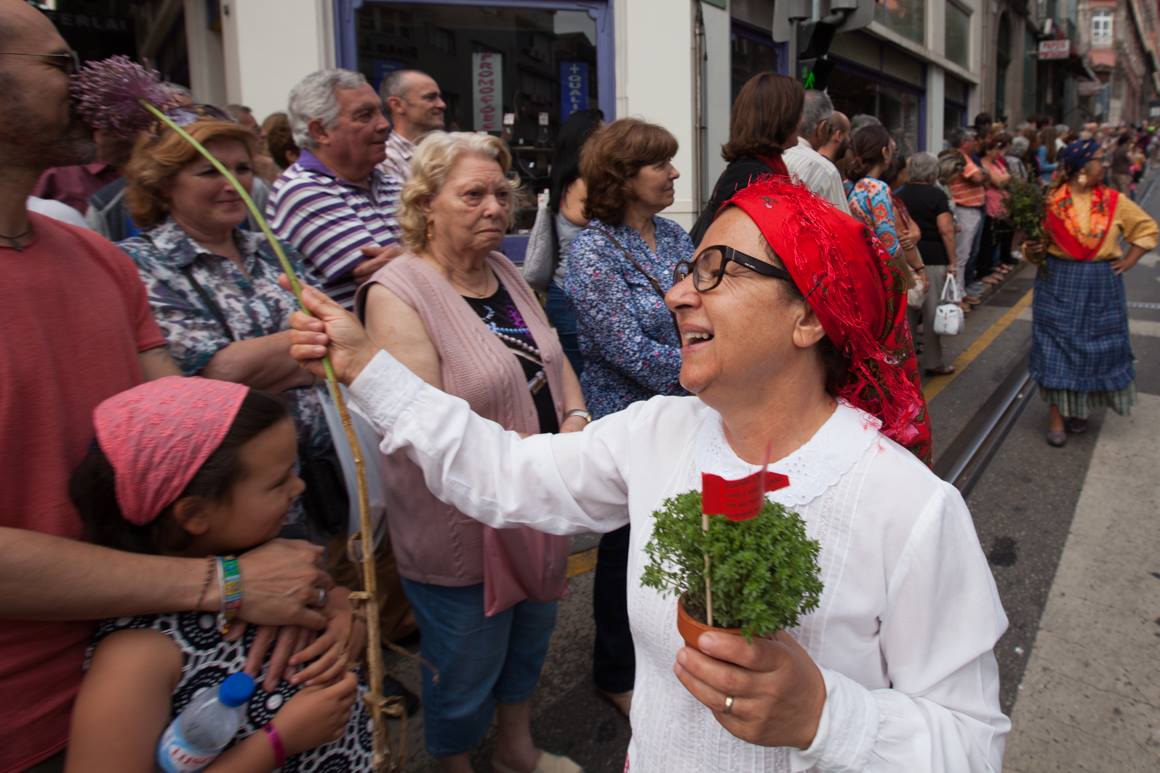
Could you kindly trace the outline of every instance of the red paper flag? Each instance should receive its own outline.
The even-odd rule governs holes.
[[[740,480],[729,480],[714,474],[702,473],[702,509],[706,515],[723,515],[731,521],[744,521],[755,517],[761,512],[765,493],[787,487],[790,483],[787,476],[766,470],[757,472]]]

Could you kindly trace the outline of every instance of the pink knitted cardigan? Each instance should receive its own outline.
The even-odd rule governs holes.
[[[540,430],[537,412],[521,364],[433,265],[409,252],[391,261],[369,280],[390,290],[418,313],[441,359],[442,390],[465,399],[476,413],[520,433],[537,434]],[[389,533],[400,575],[418,582],[455,587],[483,583],[484,529],[489,529],[430,495],[419,469],[401,453],[382,457],[387,496]],[[504,255],[492,252],[487,261],[524,318],[541,353],[558,420],[563,421],[563,350],[541,307],[517,269]],[[543,539],[546,553],[566,559],[568,538],[526,531],[530,539]],[[360,289],[356,306],[363,317],[367,285]]]

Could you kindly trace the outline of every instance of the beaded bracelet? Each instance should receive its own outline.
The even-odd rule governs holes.
[[[242,590],[240,570],[236,556],[217,557],[219,580],[221,584],[221,590],[222,602],[220,631],[223,635],[229,632],[233,622],[238,616],[242,602]]]
[[[286,755],[285,748],[276,728],[271,721],[264,725],[263,729],[270,743],[275,759],[275,768],[279,768],[283,767],[286,761]]]

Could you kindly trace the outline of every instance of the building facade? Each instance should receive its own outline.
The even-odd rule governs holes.
[[[1157,93],[1157,0],[1080,0],[1077,11],[1078,37],[1085,51],[1088,64],[1099,81],[1083,94],[1083,107],[1100,122],[1136,124],[1146,121],[1150,118],[1150,106]]]

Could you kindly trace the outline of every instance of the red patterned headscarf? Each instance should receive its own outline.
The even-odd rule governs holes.
[[[177,498],[225,438],[249,390],[246,385],[195,377],[169,376],[142,384],[106,399],[93,410],[97,441],[114,470],[116,499],[125,519],[137,525],[148,524]]]
[[[828,338],[845,360],[847,373],[841,382],[826,385],[832,394],[881,419],[883,433],[905,447],[929,465],[931,461],[931,432],[910,329],[906,318],[905,279],[870,231],[863,225],[787,178],[767,177],[737,193],[728,203],[743,210],[755,223],[819,319]]]

